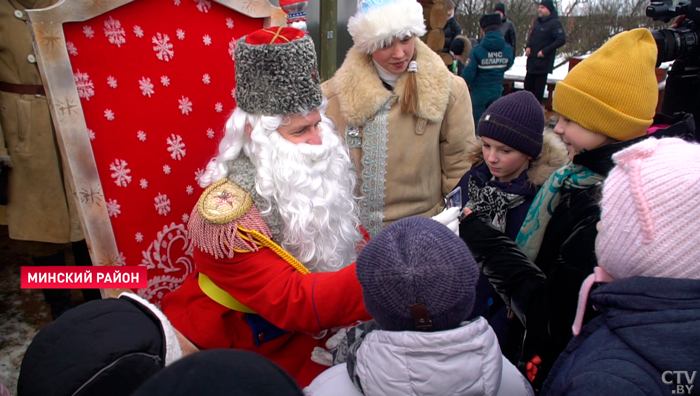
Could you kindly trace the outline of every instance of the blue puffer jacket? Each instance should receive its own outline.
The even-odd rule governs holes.
[[[553,367],[541,395],[623,395],[627,396],[644,395],[700,394],[700,307],[700,280],[634,277],[602,285],[591,293],[589,300],[602,314],[588,323],[579,336],[572,339]],[[679,383],[677,374],[668,371],[681,372]],[[688,372],[688,379],[682,372]],[[684,386],[682,394],[679,385]],[[688,386],[694,386],[689,393]]]
[[[514,61],[513,50],[506,42],[500,30],[487,32],[480,44],[474,47],[471,52],[469,58],[469,63],[462,72],[462,76],[472,90],[479,89],[495,89],[502,90],[502,82],[505,71],[512,66]]]

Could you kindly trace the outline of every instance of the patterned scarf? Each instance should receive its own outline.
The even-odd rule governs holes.
[[[539,191],[530,207],[525,220],[516,239],[517,244],[530,260],[534,261],[539,253],[545,231],[550,220],[563,195],[567,194],[576,189],[586,189],[597,185],[603,181],[604,177],[583,166],[570,163],[556,170],[548,179]]]
[[[333,356],[333,365],[346,363],[349,376],[358,391],[364,394],[360,379],[356,372],[357,362],[357,352],[367,334],[375,330],[379,330],[378,324],[373,320],[348,328],[344,339],[340,341],[337,347],[330,351]]]
[[[504,233],[506,226],[506,219],[507,211],[520,205],[525,202],[525,197],[521,195],[507,193],[498,188],[487,183],[484,187],[479,187],[472,176],[468,183],[468,192],[469,200],[465,206],[471,209],[476,213],[487,213],[490,217],[495,227]]]

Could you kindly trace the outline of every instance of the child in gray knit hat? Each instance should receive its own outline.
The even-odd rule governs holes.
[[[331,351],[315,350],[315,359],[335,366],[320,375],[304,391],[305,395],[430,395],[443,394],[466,395],[533,395],[532,390],[517,369],[503,357],[494,333],[484,318],[466,321],[474,304],[476,282],[479,276],[479,269],[464,242],[446,227],[434,220],[422,217],[409,217],[393,223],[378,234],[361,252],[357,261],[357,276],[362,286],[365,305],[374,320],[338,333],[327,344]]]

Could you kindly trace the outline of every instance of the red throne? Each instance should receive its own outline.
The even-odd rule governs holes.
[[[192,249],[186,227],[190,213],[202,191],[197,182],[223,133],[224,123],[235,106],[234,51],[237,39],[256,29],[284,23],[285,14],[264,0],[232,0],[219,2],[207,0],[65,0],[50,8],[29,12],[39,64],[47,91],[65,167],[69,174],[79,207],[84,231],[95,265],[145,265],[148,269],[148,289],[138,289],[139,294],[157,304],[166,293],[176,289],[193,272]]]

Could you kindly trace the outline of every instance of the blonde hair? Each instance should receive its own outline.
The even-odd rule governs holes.
[[[409,73],[401,103],[401,107],[402,113],[414,114],[417,110],[418,106],[417,76],[417,72],[413,72],[407,71],[408,75]],[[413,58],[412,56],[411,61],[415,61],[416,59],[417,51],[414,51]]]

